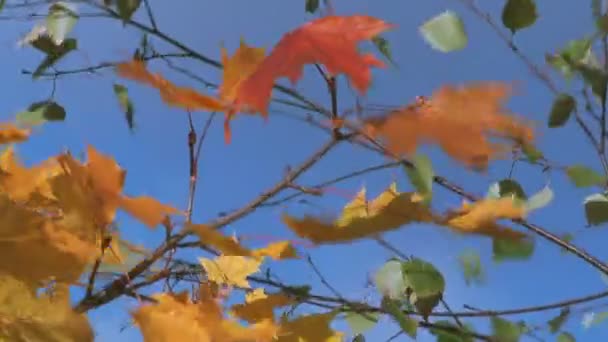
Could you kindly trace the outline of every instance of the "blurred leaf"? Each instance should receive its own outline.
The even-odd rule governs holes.
[[[603,223],[608,222],[608,197],[604,194],[598,194],[589,195],[584,201],[585,212],[588,223],[590,226],[599,225]]]
[[[431,200],[432,196],[432,188],[434,173],[431,162],[427,156],[423,155],[416,155],[412,160],[413,165],[414,163],[414,168],[406,168],[406,172],[411,182],[414,186],[419,194],[424,198],[425,203],[427,203]]]
[[[507,27],[514,34],[518,31],[534,24],[538,16],[534,0],[508,0],[503,8],[502,15],[502,21],[505,27]]]
[[[66,36],[70,33],[78,19],[78,15],[76,14],[76,10],[74,6],[68,3],[62,2],[56,2],[50,6],[49,13],[47,17],[46,25],[48,34],[54,41],[56,45],[60,45],[65,40]]]
[[[419,28],[420,33],[428,44],[434,49],[445,53],[460,50],[466,47],[468,39],[463,22],[459,16],[453,12],[449,11],[445,11],[422,24]]]
[[[48,121],[61,121],[65,120],[66,114],[65,110],[62,106],[50,100],[33,103],[29,106],[27,110],[18,113],[16,116],[17,121],[22,124],[29,125],[38,125]]]
[[[378,323],[379,313],[375,313],[365,312],[367,313],[348,312],[345,318],[351,330],[353,335],[358,335],[363,333],[371,329]]]
[[[554,198],[554,194],[548,184],[543,189],[531,196],[529,198],[526,203],[526,208],[528,212],[539,209],[548,205]]]
[[[5,4],[6,4],[6,0],[0,0],[0,13],[3,9]]]
[[[127,88],[125,86],[115,83],[113,87],[114,92],[117,97],[119,104],[125,115],[126,120],[130,131],[133,132],[135,126],[134,121],[134,107],[129,97]]]
[[[406,288],[406,292],[411,291],[410,300],[421,314],[426,318],[431,313],[433,309],[439,302],[445,289],[445,281],[442,274],[431,264],[425,261],[415,258],[402,262],[402,270],[404,283]]]
[[[561,238],[562,240],[568,243],[569,243],[574,239],[574,235],[570,234],[571,233],[566,233],[561,236]],[[564,248],[561,248],[560,251],[562,253],[568,253],[568,250]]]
[[[534,146],[530,144],[524,144],[522,147],[522,151],[528,160],[533,163],[543,157],[543,155],[541,151],[540,151]]]
[[[474,338],[470,334],[462,333],[458,333],[457,330],[461,330],[461,328],[451,322],[444,320],[433,323],[437,326],[445,327],[450,329],[442,329],[433,327],[428,330],[433,335],[437,337],[437,342],[473,342]],[[464,326],[464,332],[472,333],[473,331],[471,327],[467,323]]]
[[[533,254],[534,250],[534,241],[529,239],[523,239],[519,240],[507,239],[493,238],[493,260],[496,262],[500,262],[504,260],[523,259],[527,259]]]
[[[576,341],[574,337],[574,336],[567,332],[562,332],[558,335],[557,340],[557,342],[574,342]]]
[[[375,284],[377,289],[382,295],[392,299],[404,299],[406,286],[405,285],[402,270],[401,262],[396,260],[392,260],[385,263],[375,274]]]
[[[560,311],[559,315],[549,321],[548,324],[550,328],[550,333],[555,333],[559,331],[568,318],[570,313],[570,309],[571,308],[568,307],[564,308]]]
[[[306,0],[305,4],[305,8],[306,12],[311,13],[312,13],[316,12],[319,6],[319,0]]]
[[[501,318],[499,317],[491,317],[491,322],[493,333],[493,337],[502,342],[518,342],[524,329],[521,324],[517,324]]]
[[[47,55],[40,65],[36,69],[31,76],[36,79],[42,75],[48,68],[52,66],[70,52],[77,49],[77,41],[72,38],[66,39],[59,45],[55,45],[51,38],[47,36],[41,36],[33,42],[32,45],[41,51],[45,52]]]
[[[597,96],[602,103],[606,103],[606,95],[608,83],[608,75],[601,68],[588,65],[581,63],[577,63],[575,69],[579,72],[583,79],[586,84],[591,87],[593,94]]]
[[[473,250],[468,250],[459,255],[459,261],[461,266],[463,270],[464,275],[466,284],[469,285],[473,282],[480,284],[483,282],[484,277],[479,254]]]
[[[548,121],[548,127],[552,128],[561,127],[567,122],[576,106],[576,102],[573,97],[564,93],[562,93],[557,96],[552,105]]]
[[[573,65],[577,63],[584,63],[585,58],[591,54],[591,40],[587,38],[573,40],[568,42],[565,48],[555,55],[550,55],[546,56],[546,60],[550,65],[561,73],[567,80],[571,79],[575,72]]]
[[[352,341],[353,342],[366,342],[366,340],[364,336],[364,335],[359,334],[355,336],[354,337]]]
[[[595,171],[583,165],[574,165],[566,168],[566,173],[569,178],[573,184],[577,187],[582,187],[601,186],[606,185],[607,179]]]
[[[584,328],[587,329],[602,322],[608,318],[608,312],[594,313],[596,312],[588,312],[584,314],[584,315],[581,322]]]
[[[512,179],[504,179],[498,182],[498,189],[500,197],[509,197],[513,196],[515,198],[519,200],[525,201],[527,198],[527,196],[519,183]]]
[[[129,20],[139,7],[141,3],[141,0],[117,0],[117,7],[118,13],[123,20],[125,22]]]
[[[388,312],[391,316],[398,324],[403,331],[409,336],[415,340],[417,333],[418,322],[410,317],[403,313],[398,301],[385,297],[384,297],[381,304],[382,308]]]
[[[395,64],[392,58],[392,55],[389,42],[384,38],[380,36],[375,36],[371,40],[381,54],[387,58],[392,64]]]

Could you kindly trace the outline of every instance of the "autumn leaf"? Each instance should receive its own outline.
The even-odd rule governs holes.
[[[0,123],[0,144],[17,143],[27,140],[29,136],[31,131],[28,129],[19,128],[14,125],[10,123]]]
[[[504,157],[511,147],[504,141],[514,141],[518,143],[529,144],[533,141],[533,130],[529,125],[513,117],[502,106],[510,92],[510,86],[500,83],[486,82],[457,87],[453,86],[444,86],[434,93],[431,98],[379,117],[374,117],[366,120],[366,130],[370,136],[382,138],[386,143],[387,149],[394,155],[413,155],[421,144],[436,143],[451,157],[469,167],[479,170],[485,170],[490,160]]]
[[[251,258],[240,256],[220,256],[212,260],[205,258],[200,258],[199,260],[206,272],[209,280],[219,284],[223,284],[245,288],[249,288],[250,286],[246,278],[250,275],[258,271],[262,261],[255,258]]]
[[[304,65],[316,63],[323,64],[331,75],[342,73],[347,75],[357,90],[362,94],[366,92],[371,80],[370,66],[383,67],[383,63],[370,54],[360,54],[357,49],[357,42],[364,40],[368,40],[389,29],[393,26],[371,16],[355,15],[353,16],[328,16],[311,21],[292,31],[285,34],[269,55],[262,61],[254,72],[245,80],[241,84],[234,102],[237,111],[244,110],[258,112],[267,115],[272,88],[276,80],[282,77],[287,77],[294,84],[300,79]]]
[[[245,299],[246,303],[249,303],[257,300],[266,298],[268,297],[265,292],[263,288],[258,288],[245,294]]]
[[[5,275],[0,275],[0,282],[0,330],[0,338],[4,341],[64,341],[69,342],[73,341],[92,342],[94,337],[93,332],[86,316],[73,311],[69,304],[68,292],[65,285],[56,285],[53,297],[46,294],[35,295],[27,285],[12,277]]]
[[[495,222],[500,219],[523,219],[526,214],[525,206],[518,204],[514,198],[508,197],[502,197],[500,198],[486,198],[471,204],[464,202],[462,208],[451,214],[444,223],[458,232],[468,234],[477,234],[484,235],[496,238],[512,239],[516,240],[521,239],[528,235],[499,225]]]
[[[252,256],[257,257],[262,257],[266,256],[276,260],[298,258],[297,253],[291,242],[287,241],[279,241],[271,243],[265,247],[253,250],[251,253]]]
[[[250,323],[254,323],[266,320],[274,320],[274,310],[279,307],[286,306],[294,303],[294,300],[282,293],[276,293],[268,295],[263,298],[254,299],[242,304],[233,305],[230,310],[236,316]]]
[[[202,243],[211,247],[217,250],[222,254],[228,256],[251,256],[251,251],[241,245],[232,238],[224,235],[220,232],[206,225],[197,224],[199,225],[188,225],[188,229],[192,230],[199,238]]]
[[[119,76],[139,82],[155,88],[160,92],[161,97],[168,105],[180,108],[189,111],[199,110],[212,112],[217,111],[223,111],[225,107],[220,100],[214,97],[202,94],[191,88],[177,86],[164,78],[160,74],[148,72],[143,61],[137,60],[131,61],[117,65],[116,70]]]
[[[162,223],[167,215],[182,213],[177,209],[163,204],[153,198],[146,196],[141,196],[132,198],[125,196],[120,196],[120,207],[132,216],[148,226],[149,228],[153,228]]]
[[[366,195],[362,190],[351,203],[347,204],[341,217],[334,222],[328,222],[309,216],[298,219],[283,214],[283,222],[299,236],[310,240],[316,244],[341,243],[352,241],[396,229],[407,223],[416,222],[432,222],[434,218],[433,214],[419,201],[417,201],[414,193],[400,193],[395,190],[397,186],[393,185],[371,202],[369,206],[361,205]]]
[[[278,337],[277,342],[342,342],[343,333],[333,331],[330,326],[331,323],[337,314],[331,312],[329,313],[305,315],[289,321],[284,318],[281,322],[281,329]]]

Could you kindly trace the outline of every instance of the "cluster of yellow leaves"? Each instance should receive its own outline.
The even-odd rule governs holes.
[[[432,212],[430,208],[423,204],[420,196],[416,193],[398,193],[396,183],[392,183],[388,189],[383,192],[375,199],[371,201],[366,200],[365,189],[361,190],[352,201],[346,204],[340,217],[333,222],[327,222],[321,219],[309,216],[299,219],[286,215],[282,216],[284,223],[299,236],[308,239],[317,244],[323,244],[342,243],[372,236],[396,229],[406,224],[415,222],[436,224],[446,226],[459,233],[484,235],[494,238],[501,238],[518,240],[526,237],[523,233],[499,225],[495,222],[500,219],[523,219],[526,214],[525,208],[512,198],[508,197],[497,199],[485,199],[470,204],[465,202],[462,208],[451,212],[446,215],[439,215]]]
[[[354,16],[329,16],[312,21],[284,35],[269,55],[265,56],[265,49],[249,47],[242,40],[240,46],[232,57],[228,57],[227,51],[222,47],[223,80],[217,97],[201,94],[190,88],[178,87],[158,74],[148,72],[143,61],[136,60],[118,65],[116,70],[120,76],[141,82],[159,90],[162,98],[167,104],[189,110],[220,111],[226,113],[225,130],[225,138],[228,143],[231,137],[229,122],[236,112],[260,113],[266,118],[272,89],[276,80],[282,77],[288,77],[292,83],[296,83],[301,77],[303,65],[317,63],[325,65],[330,74],[344,73],[349,77],[356,89],[363,93],[367,90],[371,79],[370,67],[384,67],[382,62],[369,54],[360,54],[357,50],[357,43],[362,40],[368,40],[393,26],[383,21],[369,16],[356,15]]]
[[[528,144],[532,142],[534,135],[531,127],[512,116],[502,107],[510,92],[510,87],[506,84],[486,82],[459,87],[445,86],[436,91],[429,100],[423,100],[381,117],[376,117],[366,120],[367,131],[370,136],[383,138],[386,142],[388,150],[395,155],[412,155],[420,144],[429,143],[436,143],[451,157],[475,169],[486,170],[489,161],[501,157],[511,147],[503,142],[509,140],[519,143]],[[498,141],[493,143],[490,139]]]
[[[53,340],[88,341],[93,339],[86,317],[73,312],[69,304],[67,292],[62,297],[37,295],[38,289],[53,282],[55,288],[66,292],[70,285],[77,284],[82,274],[97,258],[102,257],[102,263],[121,263],[123,259],[118,248],[119,234],[109,230],[117,209],[121,208],[151,228],[157,225],[168,215],[178,213],[177,209],[163,205],[150,197],[131,197],[121,194],[126,173],[110,158],[89,147],[87,162],[80,162],[66,152],[31,167],[24,166],[16,157],[13,147],[9,145],[0,155],[0,301],[0,337],[16,340],[14,336],[27,340],[41,340],[41,335]],[[20,142],[26,139],[30,133],[9,124],[0,125],[0,139],[2,143]]]

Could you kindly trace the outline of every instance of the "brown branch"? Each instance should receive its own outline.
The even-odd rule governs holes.
[[[135,266],[126,274],[116,279],[95,294],[88,298],[81,300],[75,307],[76,312],[85,312],[109,302],[118,297],[123,295],[129,283],[129,279],[133,279],[147,270],[152,264],[163,256],[168,251],[174,248],[182,240],[190,234],[189,230],[185,230],[173,236],[160,246],[155,249],[150,256],[139,263]],[[218,229],[242,218],[257,209],[257,207],[284,189],[303,173],[311,167],[330,151],[340,141],[332,138],[317,151],[300,165],[296,168],[291,170],[282,180],[275,185],[241,208],[227,215],[222,217],[209,225],[215,229]]]

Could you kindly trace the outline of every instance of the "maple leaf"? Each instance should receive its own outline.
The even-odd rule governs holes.
[[[490,160],[502,157],[509,148],[504,140],[514,140],[519,143],[530,144],[533,139],[533,131],[529,126],[510,115],[503,108],[503,103],[510,92],[510,86],[500,83],[485,82],[460,87],[445,86],[436,91],[429,100],[418,101],[414,104],[379,117],[374,117],[366,120],[367,131],[370,136],[384,138],[388,150],[395,155],[412,155],[420,144],[437,143],[451,157],[474,169],[485,170]]]
[[[258,288],[246,293],[245,298],[246,303],[250,303],[251,302],[259,299],[263,299],[268,297],[265,292],[263,288]]]
[[[178,214],[182,212],[173,207],[165,205],[153,198],[146,196],[140,196],[131,198],[126,196],[121,196],[119,200],[119,204],[122,209],[145,224],[150,228],[153,228],[162,223],[166,216],[173,214]]]
[[[249,46],[241,39],[240,46],[230,59],[225,48],[221,50],[223,69],[223,81],[219,88],[219,97],[224,101],[229,102],[233,102],[238,95],[242,82],[250,76],[254,72],[265,57],[265,49],[261,48],[254,48]],[[235,110],[229,110],[225,116],[224,130],[226,143],[230,142],[231,137],[230,128],[230,121],[235,113]]]
[[[230,310],[236,316],[250,323],[254,323],[266,320],[274,320],[274,310],[279,307],[286,306],[294,303],[294,300],[282,293],[274,293],[261,298],[249,299],[246,303],[233,305]]]
[[[478,234],[492,237],[516,240],[527,237],[526,234],[495,224],[498,219],[523,219],[526,214],[526,208],[522,205],[518,205],[514,199],[510,197],[502,197],[497,199],[491,198],[485,199],[472,203],[463,203],[462,208],[449,215],[442,223],[447,225],[458,232],[468,234]]]
[[[137,81],[155,88],[160,92],[161,97],[168,105],[184,109],[188,111],[200,110],[213,112],[214,111],[222,111],[225,107],[221,101],[214,97],[205,95],[198,92],[192,88],[177,86],[164,78],[160,74],[152,73],[148,71],[144,62],[139,60],[134,60],[117,65],[116,71],[121,77]]]
[[[284,318],[281,322],[281,329],[278,337],[277,342],[342,342],[343,333],[334,331],[329,327],[337,313],[329,312],[331,313],[316,314],[301,316],[291,321],[289,321]]]
[[[223,284],[245,288],[249,288],[250,286],[246,278],[250,275],[258,271],[262,261],[256,258],[251,258],[240,256],[220,256],[212,260],[205,258],[200,258],[199,260],[206,272],[209,280],[219,284]]]
[[[370,206],[364,203],[365,194],[362,190],[352,202],[346,205],[343,215],[334,222],[325,222],[313,217],[305,217],[301,220],[283,214],[283,222],[299,236],[310,240],[316,244],[342,243],[363,238],[396,229],[407,223],[416,222],[433,222],[435,218],[428,208],[418,201],[415,193],[398,193],[394,184],[388,189],[375,199]]]
[[[21,142],[27,140],[30,134],[31,130],[19,128],[13,124],[9,123],[0,123],[0,144],[16,143]]]
[[[328,16],[311,21],[292,31],[285,34],[269,55],[262,61],[254,72],[245,80],[241,84],[234,102],[237,111],[242,109],[260,112],[266,117],[268,110],[268,106],[273,85],[278,78],[287,77],[294,84],[300,79],[304,65],[315,63],[324,64],[330,74],[335,75],[345,73],[359,92],[364,93],[367,89],[371,80],[370,66],[383,67],[383,63],[370,54],[360,54],[357,50],[357,43],[362,40],[370,39],[384,31],[391,29],[392,25],[373,17],[361,15],[353,16]]]
[[[271,258],[275,260],[298,258],[297,253],[291,242],[287,241],[280,241],[271,243],[265,247],[253,250],[251,253],[252,256],[257,257],[262,257],[266,256]]]
[[[187,227],[199,236],[200,242],[217,250],[224,255],[233,256],[250,256],[251,252],[236,241],[230,237],[224,235],[220,232],[206,225],[197,224],[197,225],[192,224]]]
[[[5,275],[0,275],[0,282],[0,334],[0,338],[4,341],[72,341],[93,342],[93,332],[85,315],[74,312],[69,303],[69,293],[65,285],[56,285],[53,297],[46,294],[35,295],[27,285],[12,277]]]

